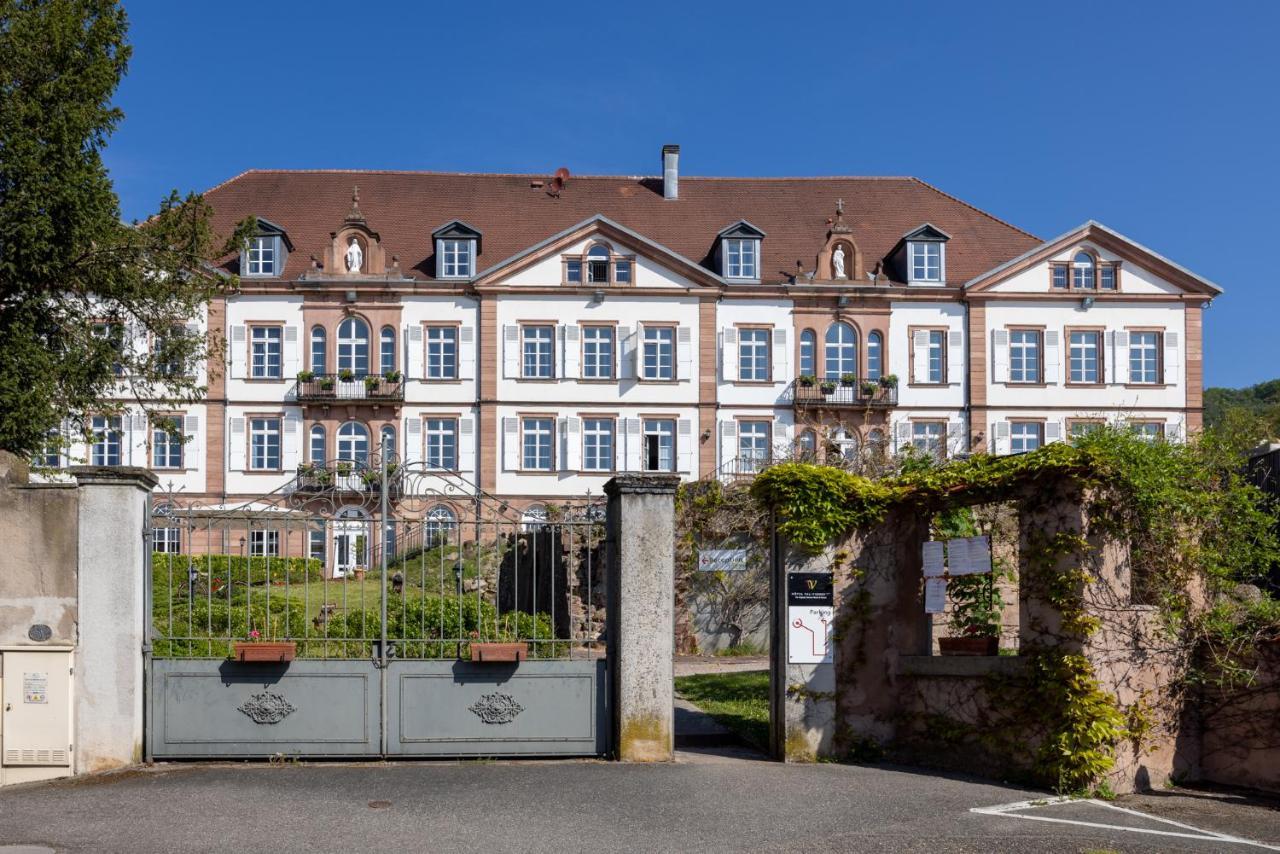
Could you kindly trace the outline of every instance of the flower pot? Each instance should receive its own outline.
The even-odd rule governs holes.
[[[287,642],[235,641],[233,645],[234,660],[241,662],[289,662],[295,659],[296,651],[296,642]]]
[[[945,637],[939,638],[939,647],[941,655],[948,656],[993,656],[998,655],[998,638],[986,636],[964,636],[960,637]]]
[[[823,383],[820,387],[821,392],[826,395],[829,395],[834,393],[836,389],[836,385],[833,383]]]
[[[484,663],[519,662],[527,658],[528,644],[523,642],[472,642],[470,645],[471,661]]]
[[[352,573],[353,576],[356,581],[363,581],[365,577],[366,571],[364,568],[355,568]]]

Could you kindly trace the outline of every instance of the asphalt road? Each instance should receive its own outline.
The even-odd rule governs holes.
[[[991,783],[894,768],[835,765],[786,766],[753,758],[683,752],[679,762],[658,767],[600,762],[449,762],[351,765],[220,765],[168,766],[100,778],[16,787],[0,791],[0,854],[10,845],[35,845],[70,851],[524,851],[869,851],[918,852],[1255,851],[1263,849],[1209,835],[1215,831],[1280,844],[1280,813],[1274,804],[1215,799],[1213,795],[1160,796],[1151,804],[1121,802],[1124,806],[1174,817],[1192,830],[1088,802],[1027,807],[1020,817],[971,810],[1044,797],[1041,793]],[[1143,827],[1160,835],[1133,832],[1122,827]]]

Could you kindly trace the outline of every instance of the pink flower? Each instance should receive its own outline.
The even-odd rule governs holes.
[[[249,638],[256,641],[260,638],[260,634],[258,630],[254,629],[249,632]]]

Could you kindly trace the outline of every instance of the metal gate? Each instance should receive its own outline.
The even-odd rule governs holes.
[[[519,510],[448,473],[371,456],[303,467],[287,488],[233,507],[184,504],[181,495],[157,493],[152,521],[153,558],[147,576],[149,612],[147,753],[153,758],[565,755],[600,755],[608,752],[607,663],[603,639],[605,548],[603,505],[587,499]]]

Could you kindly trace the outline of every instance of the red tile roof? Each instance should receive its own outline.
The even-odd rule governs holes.
[[[715,272],[714,253],[717,232],[743,218],[766,232],[762,247],[762,280],[776,283],[795,270],[797,259],[810,271],[825,240],[838,198],[845,200],[844,216],[869,270],[889,253],[904,234],[928,221],[952,236],[947,246],[947,279],[957,286],[1038,245],[1040,240],[913,177],[723,178],[680,177],[678,200],[664,200],[660,177],[573,176],[557,199],[530,184],[551,176],[415,172],[250,170],[212,189],[205,195],[215,211],[215,226],[224,233],[246,215],[263,217],[285,229],[294,245],[283,278],[294,278],[308,268],[310,254],[322,259],[324,250],[350,210],[353,186],[359,186],[359,203],[370,228],[379,233],[388,259],[397,254],[404,273],[420,278],[432,277],[432,232],[452,220],[461,219],[484,234],[477,268],[482,271],[598,213]]]

